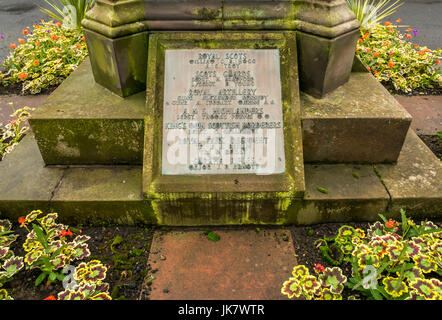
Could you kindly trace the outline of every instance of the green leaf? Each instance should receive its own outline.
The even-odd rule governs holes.
[[[387,223],[388,221],[385,217],[384,215],[380,214],[378,214],[381,219],[382,219],[384,223]]]
[[[211,241],[216,242],[220,240],[220,236],[215,233],[211,231],[207,233],[207,238]]]
[[[322,193],[327,194],[328,194],[328,190],[325,188],[321,187],[317,187],[317,190]]]
[[[52,271],[49,275],[48,280],[48,282],[52,283],[53,282],[57,279],[57,274],[53,272]]]
[[[48,274],[47,272],[42,272],[44,273],[41,273],[37,279],[35,281],[35,286],[37,286],[41,283],[42,283],[44,279],[45,279]]]
[[[378,300],[383,300],[383,299],[382,295],[377,291],[379,290],[374,289],[370,289],[370,292],[375,299]]]
[[[43,246],[46,250],[47,248],[47,242],[46,237],[41,229],[38,225],[34,224],[32,224],[33,229],[35,232],[39,241]]]

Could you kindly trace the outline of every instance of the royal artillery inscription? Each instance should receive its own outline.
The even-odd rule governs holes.
[[[239,173],[272,174],[284,172],[285,166],[279,49],[256,50],[250,49],[220,49],[212,50],[187,49],[183,50],[165,50],[163,129],[162,174],[166,175],[183,174],[234,174]]]

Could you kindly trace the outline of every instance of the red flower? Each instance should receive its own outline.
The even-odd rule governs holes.
[[[318,273],[323,273],[325,269],[321,264],[316,264],[314,268],[315,272]]]
[[[393,228],[395,227],[397,223],[396,221],[391,219],[392,220],[390,220],[386,223],[386,227],[389,228]]]
[[[20,79],[25,80],[28,76],[29,75],[25,73],[21,73],[18,75]]]
[[[18,221],[21,225],[22,224],[26,222],[26,220],[24,216],[20,217],[19,216]]]
[[[437,65],[441,62],[438,60],[436,60],[435,63]]]
[[[43,300],[56,300],[56,298],[52,295],[50,296],[49,296]]]
[[[66,230],[62,230],[61,233],[62,236],[73,236],[73,234],[70,230],[70,229]]]

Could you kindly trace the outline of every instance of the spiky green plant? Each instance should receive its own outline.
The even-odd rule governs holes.
[[[348,5],[351,11],[353,11],[357,19],[361,24],[363,28],[368,29],[372,27],[387,17],[396,12],[399,7],[403,4],[399,0],[393,1],[395,0],[347,0]]]
[[[94,4],[95,0],[44,0],[52,9],[42,8],[39,10],[41,11],[49,16],[53,19],[62,22],[65,27],[75,29],[82,29],[81,22],[84,18],[87,11],[91,9]]]

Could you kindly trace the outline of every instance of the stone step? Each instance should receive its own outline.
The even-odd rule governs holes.
[[[267,216],[262,216],[258,209],[255,216],[241,216],[232,218],[227,216],[212,216],[210,203],[216,206],[216,199],[208,202],[207,209],[194,216],[181,216],[179,210],[171,211],[162,217],[158,217],[154,202],[144,200],[142,194],[142,166],[45,166],[33,134],[28,134],[12,153],[0,162],[0,217],[5,218],[16,219],[34,209],[58,211],[62,220],[71,224],[114,224],[131,225],[139,223],[158,223],[181,226],[198,225],[260,224],[313,224],[327,222],[376,221],[378,212],[397,219],[400,208],[404,208],[410,216],[424,218],[442,217],[442,164],[417,136],[410,129],[397,164],[375,165],[375,171],[372,165],[329,164],[325,165],[305,165],[306,192],[303,199],[288,199],[278,219],[269,220]],[[246,201],[230,204],[248,207],[251,203]],[[319,192],[318,187],[323,191],[328,193]]]

